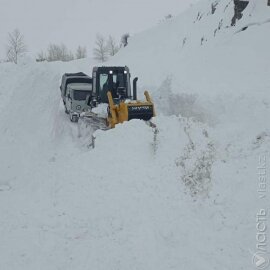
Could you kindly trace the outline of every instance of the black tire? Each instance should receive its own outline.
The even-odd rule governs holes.
[[[72,116],[70,113],[70,121],[73,122],[77,123],[79,119],[79,117],[75,115]]]
[[[70,121],[73,122],[74,122],[73,119],[72,115],[70,113],[69,115]]]

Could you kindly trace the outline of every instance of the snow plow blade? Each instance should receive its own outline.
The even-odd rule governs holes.
[[[137,101],[139,100],[132,101],[128,101],[126,100],[120,101],[120,103],[116,105],[113,99],[110,90],[107,94],[109,103],[109,113],[107,119],[108,126],[113,129],[117,124],[134,119],[138,119],[146,121],[149,121],[152,117],[156,116],[155,115],[154,105],[147,90],[144,94],[145,95],[146,101]]]

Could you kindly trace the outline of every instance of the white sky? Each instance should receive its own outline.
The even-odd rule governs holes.
[[[119,41],[121,36],[125,32],[132,34],[146,29],[156,24],[167,14],[177,15],[189,6],[196,0],[92,0],[0,0],[0,59],[4,57],[7,37],[7,33],[18,27],[23,34],[24,34],[28,49],[34,55],[41,50],[47,48],[48,44],[53,43],[65,43],[70,49],[75,50],[78,45],[82,45],[87,47],[89,56],[91,56],[96,34],[100,33],[106,36],[111,34]]]

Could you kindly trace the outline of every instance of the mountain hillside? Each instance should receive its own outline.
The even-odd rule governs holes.
[[[11,270],[58,270],[113,269],[148,270],[181,269],[203,270],[252,269],[252,259],[256,249],[256,215],[260,209],[269,210],[269,199],[258,195],[259,182],[258,167],[269,166],[270,128],[267,117],[270,113],[270,63],[268,58],[270,45],[270,8],[265,1],[250,0],[240,19],[231,27],[234,14],[234,2],[227,0],[213,1],[203,0],[181,15],[131,38],[128,45],[105,65],[128,65],[134,77],[139,76],[139,96],[143,98],[143,89],[149,90],[157,106],[157,116],[153,121],[157,124],[158,133],[139,119],[119,125],[113,130],[95,132],[95,149],[90,147],[93,131],[82,124],[71,123],[64,111],[59,90],[61,75],[65,72],[83,71],[89,74],[94,63],[89,59],[64,63],[37,63],[25,58],[18,65],[0,63],[0,172],[0,269]]]
[[[270,7],[266,6],[266,1],[250,1],[248,6],[243,12],[242,20],[237,21],[236,26],[230,27],[234,13],[234,6],[233,1],[212,1],[204,0],[185,13],[176,18],[169,20],[159,27],[148,30],[132,38],[128,46],[113,59],[112,63],[121,63],[124,58],[136,77],[138,74],[141,84],[156,94],[158,98],[162,98],[161,105],[168,104],[168,111],[173,109],[165,100],[172,95],[177,94],[177,98],[184,103],[194,101],[193,106],[186,106],[196,111],[187,113],[185,105],[179,108],[179,113],[192,115],[197,112],[194,116],[210,113],[213,118],[228,117],[230,121],[235,118],[231,115],[232,108],[242,111],[236,111],[235,115],[242,115],[247,106],[236,108],[235,101],[239,105],[237,99],[245,97],[246,102],[260,101],[265,98],[264,88],[270,88],[269,75],[269,62],[267,57],[269,45],[269,39]]]

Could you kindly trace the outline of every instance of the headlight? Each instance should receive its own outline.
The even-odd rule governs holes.
[[[125,69],[124,74],[127,74],[127,71]]]
[[[111,70],[108,72],[111,74],[113,74],[113,71]]]
[[[80,110],[81,108],[80,104],[79,106],[78,104],[76,107],[77,110]]]

